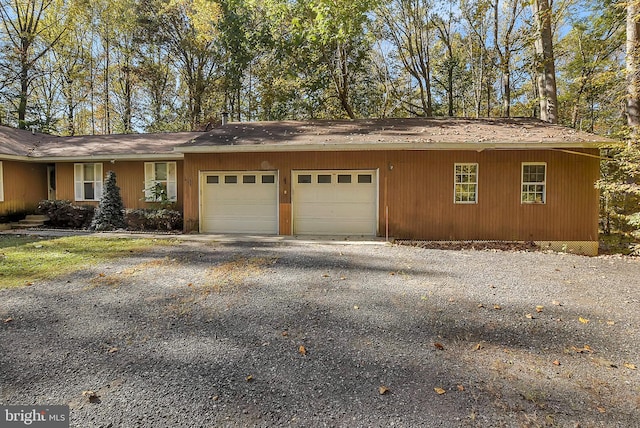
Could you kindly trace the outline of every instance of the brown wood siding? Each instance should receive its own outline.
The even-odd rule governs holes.
[[[551,150],[529,151],[485,150],[480,152],[472,151],[394,151],[338,152],[251,153],[231,154],[185,154],[185,227],[187,231],[198,230],[199,196],[199,172],[227,170],[279,170],[280,234],[291,234],[291,171],[321,169],[379,169],[379,235],[385,235],[385,213],[388,206],[389,236],[399,238],[442,240],[598,240],[598,194],[593,184],[599,178],[599,161],[595,158]],[[547,203],[536,205],[521,204],[521,162],[547,162]],[[454,204],[454,163],[478,163],[478,204]],[[598,155],[598,150],[583,150],[586,154]]]
[[[144,201],[144,161],[116,161],[115,163],[103,162],[103,172],[106,177],[107,171],[114,171],[116,174],[116,180],[117,184],[120,189],[125,208],[130,208],[134,209],[143,208],[156,208],[157,204]],[[74,163],[56,163],[56,199],[63,200],[69,200],[75,203],[74,180]],[[175,205],[179,210],[182,207],[184,190],[183,181],[183,161],[176,161],[177,173],[177,202]],[[88,201],[78,201],[77,204],[82,205],[97,205],[98,202]]]
[[[34,211],[39,201],[47,198],[47,168],[46,164],[18,162],[2,160],[3,170],[3,179],[4,201],[0,203],[0,214],[4,214],[23,211]]]

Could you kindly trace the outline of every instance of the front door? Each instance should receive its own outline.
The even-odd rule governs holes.
[[[47,172],[48,194],[48,200],[56,200],[56,178],[55,165],[47,165]]]

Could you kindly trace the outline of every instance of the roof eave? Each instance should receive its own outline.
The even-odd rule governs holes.
[[[491,150],[527,150],[569,148],[599,148],[609,144],[602,142],[529,142],[507,143],[486,142],[478,143],[444,143],[419,142],[415,143],[357,143],[335,144],[330,143],[316,144],[272,144],[238,145],[182,146],[174,148],[177,153],[229,153],[252,152],[276,152],[299,151],[333,151],[410,150],[470,150],[474,151]]]
[[[88,156],[44,156],[30,157],[23,159],[35,162],[93,162],[128,161],[152,161],[175,160],[182,160],[184,156],[182,153],[176,152],[171,153],[153,154],[100,154]]]

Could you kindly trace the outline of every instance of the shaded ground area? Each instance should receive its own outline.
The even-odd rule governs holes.
[[[611,256],[593,258],[551,253],[507,251],[449,251],[366,243],[281,241],[229,242],[185,242],[105,264],[59,280],[0,292],[0,399],[3,404],[70,404],[73,427],[328,426],[490,426],[495,427],[578,426],[583,427],[640,426],[639,344],[640,262],[635,259]]]

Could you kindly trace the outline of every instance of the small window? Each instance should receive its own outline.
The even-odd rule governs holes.
[[[331,183],[332,182],[331,177],[332,179],[331,175],[325,174],[319,174],[317,177],[317,182],[323,184]]]
[[[524,204],[542,204],[546,203],[546,163],[522,163],[522,170],[521,202]]]
[[[370,174],[358,174],[358,183],[366,184],[368,183],[372,183],[372,175]]]
[[[454,164],[454,203],[458,203],[462,204],[469,203],[477,203],[478,169],[478,164],[473,163],[471,164]]]
[[[145,162],[144,166],[145,180],[145,200],[149,202],[168,201],[177,201],[177,175],[176,162]]]
[[[273,175],[263,175],[261,180],[263,184],[271,184],[275,183],[275,176]]]
[[[101,199],[102,195],[103,180],[102,175],[102,163],[80,163],[74,165],[75,197],[75,201],[96,201]]]
[[[207,184],[218,184],[219,182],[219,176],[215,175],[216,176],[206,176]]]
[[[225,184],[237,184],[238,181],[237,176],[233,175],[229,176],[225,176],[224,179]]]
[[[347,183],[347,184],[352,182],[352,176],[349,174],[339,174],[338,177],[338,183]]]
[[[311,183],[311,175],[305,174],[303,175],[298,175],[298,183],[302,184],[306,184]]]
[[[256,182],[256,176],[254,175],[244,175],[243,178],[243,184],[255,184]]]

